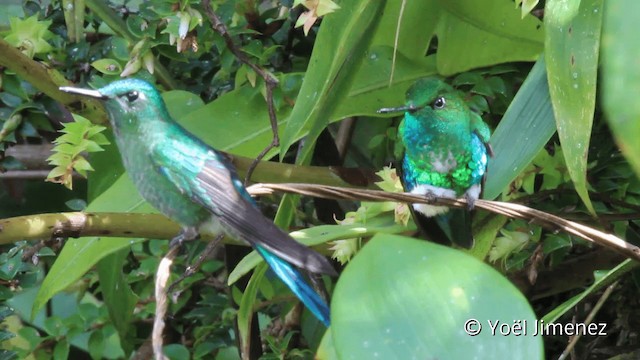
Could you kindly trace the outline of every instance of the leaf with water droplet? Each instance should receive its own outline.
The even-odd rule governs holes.
[[[546,30],[545,49],[549,86],[560,142],[562,146],[568,170],[577,192],[591,214],[595,211],[588,194],[586,176],[588,146],[577,146],[577,144],[589,144],[595,106],[597,69],[598,65],[598,52],[593,50],[599,47],[602,18],[601,12],[593,10],[602,8],[603,0],[584,0],[580,2],[567,2],[563,0],[549,0],[545,7],[545,22]]]

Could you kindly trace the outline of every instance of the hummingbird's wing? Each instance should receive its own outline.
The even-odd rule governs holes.
[[[256,249],[279,277],[318,319],[329,327],[329,309],[323,300],[306,282],[304,278],[291,264],[312,272],[337,275],[330,263],[325,257],[296,241],[263,216],[239,179],[234,169],[223,156],[195,138],[190,138],[191,142],[173,141],[157,145],[154,149],[152,158],[160,173],[167,177],[181,192],[210,211],[220,222],[226,232],[237,239],[246,241]]]
[[[227,227],[230,234],[253,245],[258,245],[293,264],[299,267],[315,273],[321,273],[336,275],[334,268],[325,257],[296,241],[278,227],[261,213],[237,176],[234,170],[221,160],[210,160],[204,164],[202,171],[193,179],[193,183],[197,187],[195,201],[205,206],[209,203],[216,203],[212,207],[218,211],[217,215],[223,225]]]
[[[154,149],[153,161],[155,161],[160,173],[167,177],[180,191],[197,203],[210,210],[229,234],[254,246],[259,245],[274,254],[296,266],[314,273],[336,274],[335,270],[324,256],[297,242],[262,214],[244,187],[231,164],[221,154],[193,138],[194,144],[181,145],[171,142],[157,145]],[[200,147],[201,151],[194,151],[192,145]],[[182,149],[184,145],[187,149]]]

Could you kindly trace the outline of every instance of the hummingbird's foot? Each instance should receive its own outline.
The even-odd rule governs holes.
[[[424,195],[426,200],[429,204],[433,204],[436,203],[437,199],[437,197],[435,193],[430,190],[428,190]]]
[[[177,285],[185,279],[191,276],[199,270],[204,262],[209,259],[215,248],[219,245],[221,241],[224,237],[224,233],[220,233],[214,240],[209,242],[206,247],[199,256],[195,262],[188,266],[182,275],[175,281],[170,285],[167,291],[168,293],[172,293]]]
[[[476,184],[472,186],[465,192],[464,197],[467,202],[467,210],[469,211],[473,210],[475,205],[475,201],[480,197],[481,188],[479,184]]]
[[[467,203],[467,209],[468,211],[472,211],[474,209],[475,205],[475,199],[467,194],[465,194],[465,199]]]
[[[175,247],[180,247],[185,241],[189,241],[199,239],[200,235],[195,227],[184,227],[177,236],[170,241],[169,248],[172,249]]]

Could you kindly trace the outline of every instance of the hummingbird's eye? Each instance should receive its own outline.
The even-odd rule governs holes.
[[[133,102],[138,99],[139,95],[140,94],[136,91],[131,91],[126,94],[126,97],[129,102]]]
[[[441,96],[434,101],[432,106],[434,110],[435,109],[442,109],[445,107],[446,103],[445,98]]]

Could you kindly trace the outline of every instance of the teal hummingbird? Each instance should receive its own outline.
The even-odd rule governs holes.
[[[250,244],[265,260],[274,272],[310,310],[320,320],[329,327],[329,309],[322,297],[313,290],[296,267],[315,273],[337,275],[330,262],[323,256],[299,243],[262,215],[253,199],[249,195],[233,167],[223,155],[188,132],[170,116],[158,90],[148,82],[136,79],[127,79],[114,82],[97,90],[61,86],[61,91],[96,98],[104,101],[125,168],[143,198],[162,213],[180,224],[182,231],[172,240],[172,244],[197,238],[201,232],[212,233],[223,232],[232,237]]]
[[[404,117],[398,128],[398,137],[404,148],[400,166],[400,178],[406,191],[416,194],[452,198],[464,197],[468,203],[468,209],[454,209],[450,211],[448,207],[423,204],[413,204],[412,211],[419,227],[428,238],[441,243],[444,236],[456,244],[467,248],[472,246],[473,242],[470,213],[474,203],[480,196],[489,156],[493,154],[489,143],[490,129],[478,114],[470,109],[461,94],[439,78],[430,77],[419,80],[410,87],[406,95],[407,102],[404,107],[379,109],[380,113],[404,111]]]

